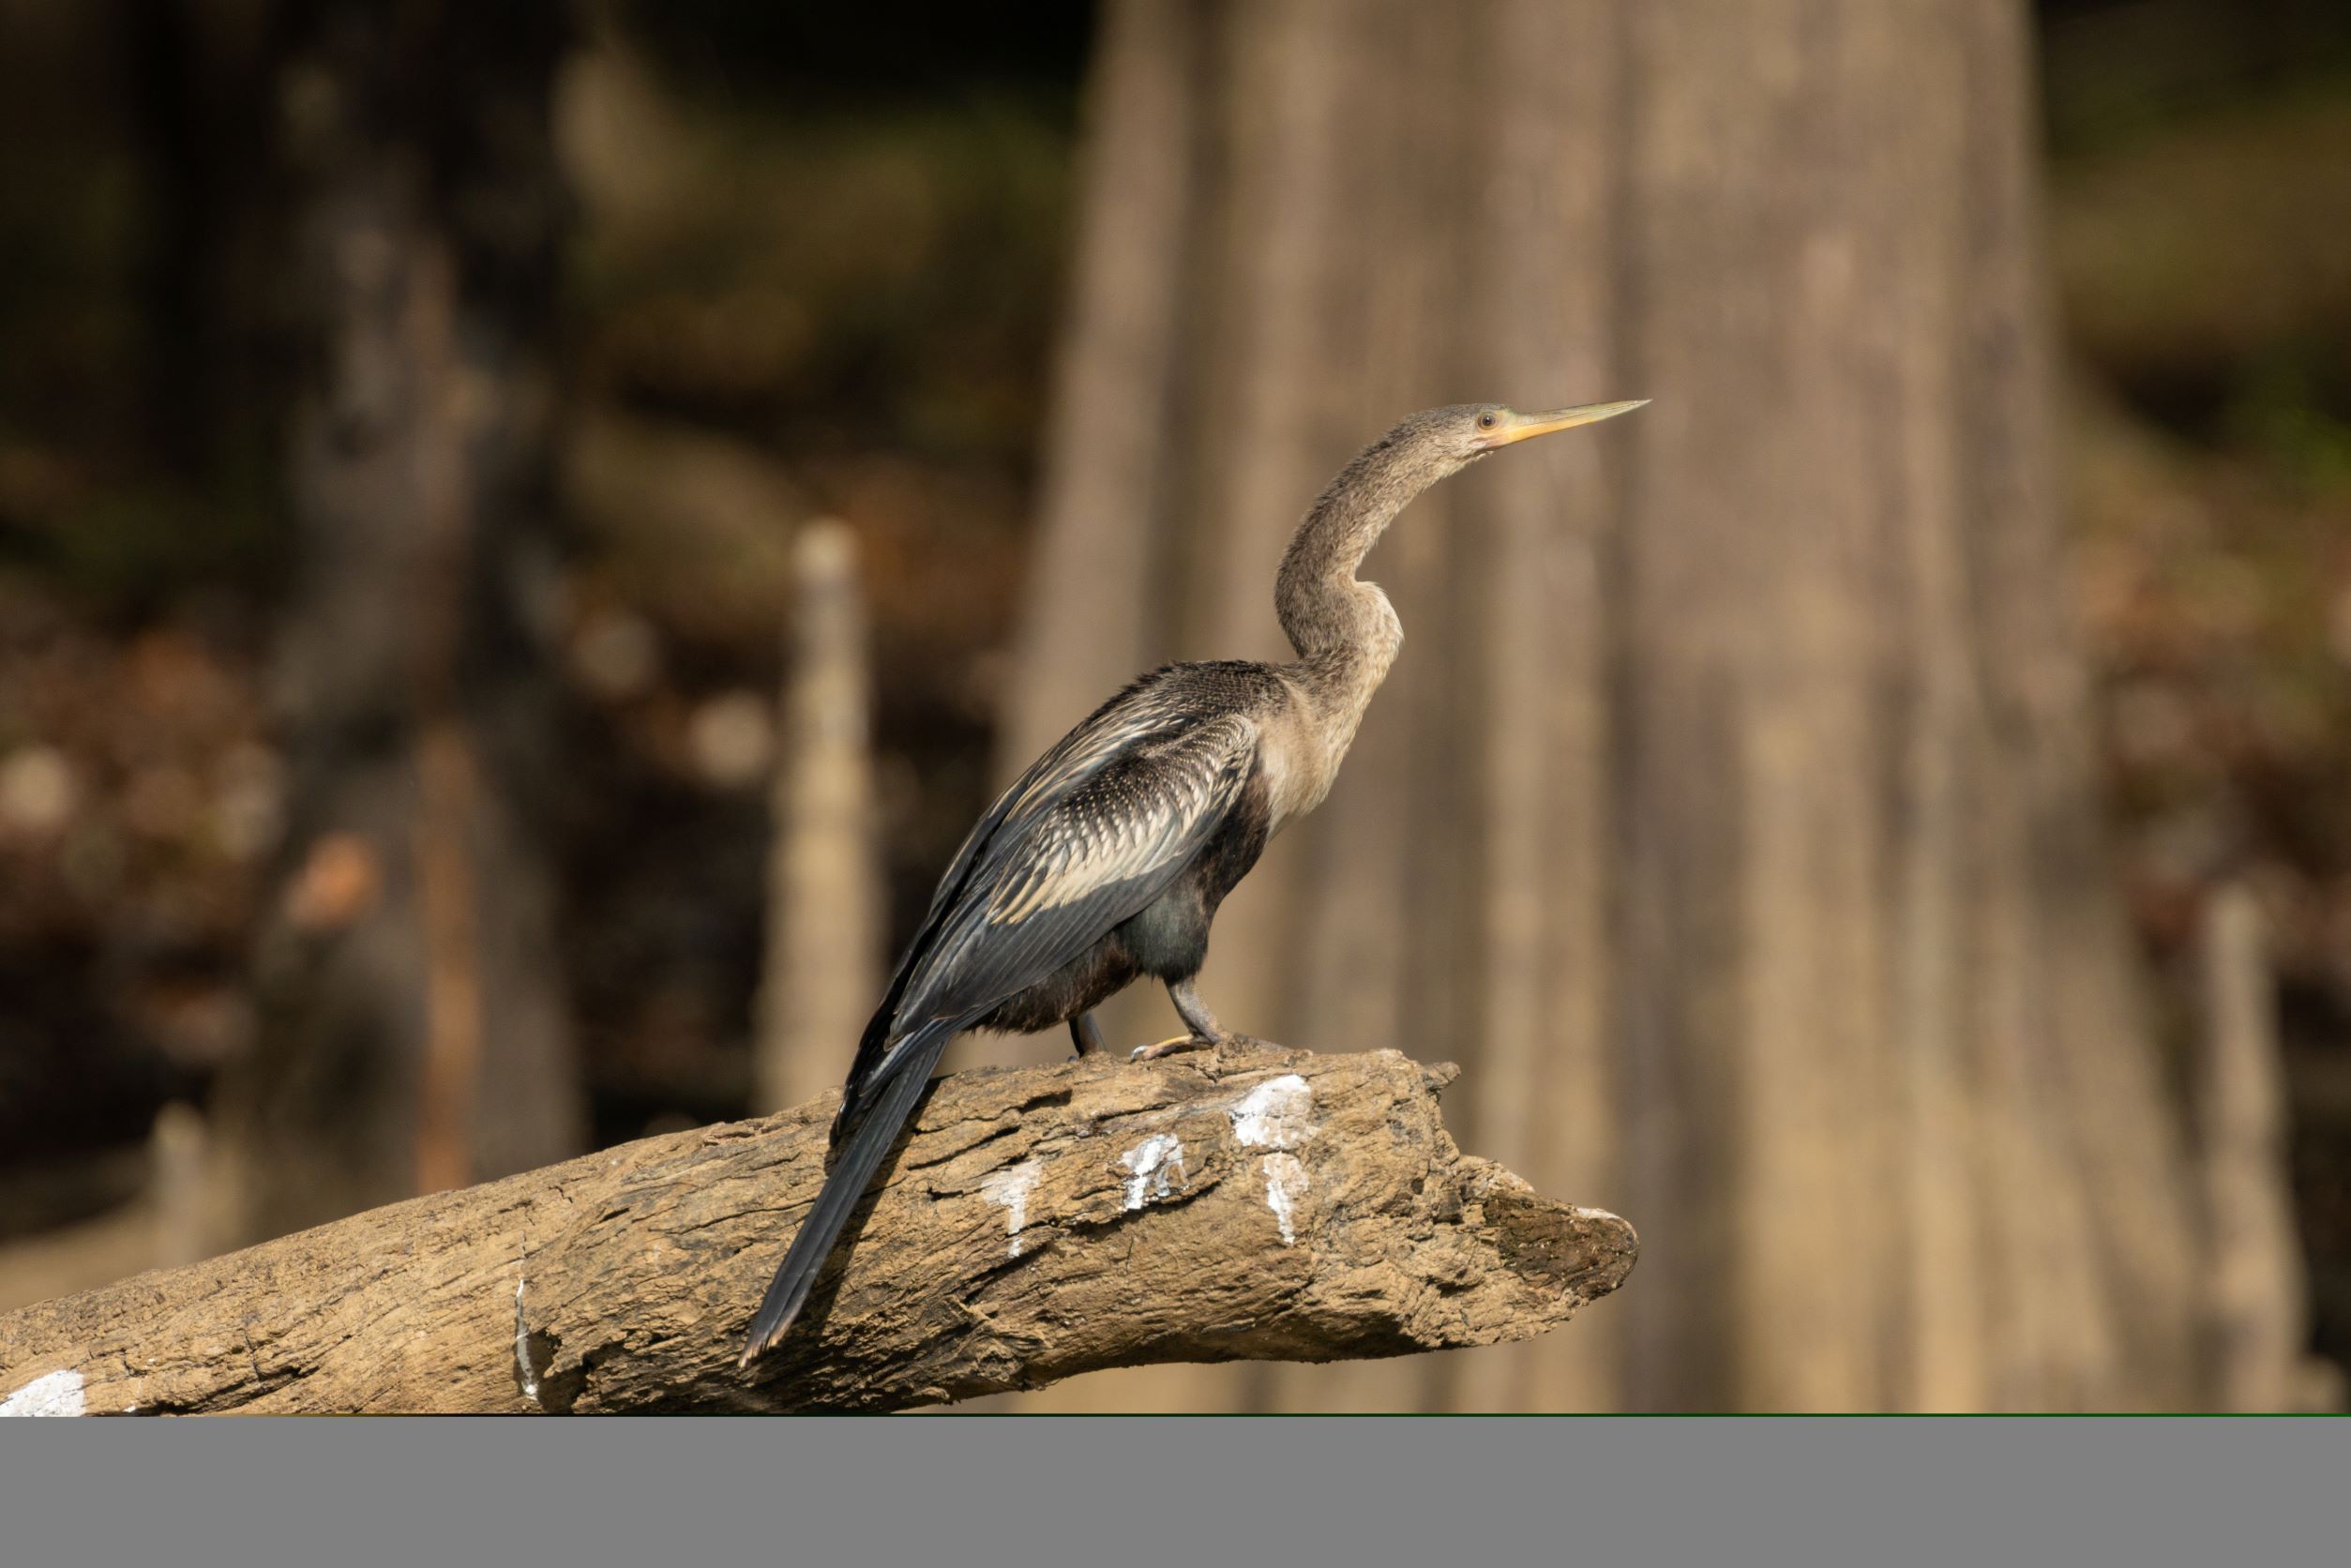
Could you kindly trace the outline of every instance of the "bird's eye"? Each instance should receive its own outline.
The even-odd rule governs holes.
[[[1477,423],[1480,430],[1490,430],[1494,428],[1498,421],[1496,414],[1491,411],[1487,411],[1479,415]]]

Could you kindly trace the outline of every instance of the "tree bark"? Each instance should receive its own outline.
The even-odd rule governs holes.
[[[1109,8],[1097,70],[1084,223],[1003,772],[1023,764],[1135,671],[1168,657],[1288,656],[1268,610],[1274,565],[1303,506],[1351,452],[1412,408],[1488,398],[1531,406],[1650,396],[1634,417],[1502,455],[1418,502],[1368,564],[1399,609],[1409,641],[1328,803],[1277,843],[1221,912],[1201,991],[1232,1027],[1311,1045],[1331,1037],[1442,1040],[1471,1067],[1470,1135],[1537,1181],[1642,1214],[1660,1298],[1636,1318],[1605,1312],[1575,1335],[1409,1367],[1253,1368],[1198,1398],[1255,1408],[2023,1409],[2179,1405],[2192,1397],[2193,1226],[2178,1121],[2148,1043],[2091,794],[2085,672],[2069,623],[2057,513],[2024,25],[2014,4],[1706,3],[1120,0]],[[1158,1398],[1131,1379],[1061,1391],[1054,1409]],[[1105,1021],[1144,1039],[1154,1026],[1115,1010]]]
[[[548,98],[566,32],[563,8],[322,0],[292,8],[274,94],[293,219],[294,312],[304,356],[287,452],[297,552],[276,674],[292,777],[279,893],[257,944],[258,1040],[224,1076],[219,1108],[236,1244],[404,1196],[537,1166],[577,1151],[584,1138],[585,1101],[561,995],[550,857],[539,837],[556,768],[550,611],[556,548],[549,486],[554,404],[551,309],[562,201],[548,128]]]
[[[1436,1095],[1454,1069],[1423,1067],[1392,1051],[1329,1057],[1249,1051],[1140,1065],[1094,1062],[969,1073],[940,1080],[795,1336],[746,1372],[735,1365],[742,1330],[795,1223],[818,1192],[834,1095],[769,1119],[655,1138],[483,1186],[402,1202],[239,1253],[0,1316],[0,1396],[10,1410],[99,1413],[891,1410],[1045,1383],[1095,1367],[1159,1362],[1378,1357],[1540,1334],[1624,1280],[1638,1243],[1617,1216],[1546,1200],[1500,1166],[1461,1155],[1440,1122]]]

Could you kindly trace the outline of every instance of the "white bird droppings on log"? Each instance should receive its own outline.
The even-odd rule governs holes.
[[[982,1183],[980,1190],[987,1200],[1006,1210],[1007,1257],[1017,1259],[1022,1251],[1021,1232],[1026,1226],[1028,1201],[1039,1180],[1043,1168],[1039,1160],[1032,1158],[992,1174]]]
[[[1124,1209],[1128,1212],[1138,1211],[1153,1199],[1169,1197],[1174,1180],[1185,1179],[1183,1144],[1178,1138],[1170,1134],[1155,1134],[1126,1153],[1121,1164],[1131,1174],[1125,1187]]]
[[[1267,1181],[1267,1204],[1275,1218],[1285,1246],[1294,1244],[1296,1239],[1294,1220],[1296,1199],[1309,1189],[1310,1182],[1303,1163],[1292,1153],[1275,1153],[1263,1156],[1262,1166]]]
[[[1298,1074],[1286,1074],[1255,1086],[1228,1110],[1237,1140],[1245,1146],[1277,1151],[1265,1156],[1260,1166],[1266,1178],[1266,1204],[1275,1218],[1285,1247],[1296,1242],[1296,1201],[1311,1185],[1304,1164],[1291,1153],[1315,1134],[1313,1088]]]
[[[1256,1086],[1231,1107],[1229,1113],[1236,1138],[1247,1147],[1293,1150],[1313,1135],[1314,1091],[1301,1076],[1293,1073],[1273,1078]]]
[[[58,1370],[36,1378],[0,1401],[0,1417],[77,1417],[85,1413],[84,1379],[78,1370]]]

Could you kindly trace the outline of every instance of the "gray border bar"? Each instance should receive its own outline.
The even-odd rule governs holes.
[[[1361,1564],[1593,1561],[1606,1563],[2338,1562],[2344,1560],[2351,1424],[2342,1420],[945,1418],[585,1421],[368,1420],[0,1423],[0,1562],[880,1562],[917,1564],[1343,1561]]]

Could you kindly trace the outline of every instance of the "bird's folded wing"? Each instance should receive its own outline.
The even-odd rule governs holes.
[[[1179,705],[1169,701],[1162,678],[1141,679],[1103,704],[1040,758],[995,800],[970,830],[938,884],[924,919],[893,980],[890,1001],[893,1005],[970,879],[975,862],[1002,837],[1008,842],[1127,751],[1178,736],[1192,723]]]
[[[1257,726],[1243,714],[1181,723],[1138,724],[1115,745],[1087,747],[1083,765],[1056,779],[1029,777],[1007,794],[1012,806],[935,918],[935,937],[911,960],[893,1031],[903,1033],[923,1022],[974,1017],[1053,973],[1164,892],[1224,822],[1241,795],[1256,761]],[[896,1050],[885,1054],[861,1086],[867,1092],[893,1069]]]

